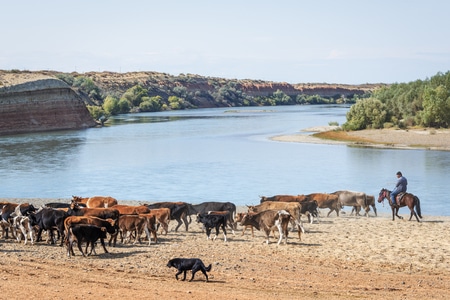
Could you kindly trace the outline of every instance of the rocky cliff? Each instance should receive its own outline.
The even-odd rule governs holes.
[[[84,103],[81,99],[67,84],[60,80],[51,77],[30,75],[22,76],[11,74],[0,74],[0,135],[45,131],[71,129],[81,129],[95,126],[96,122],[92,118]]]

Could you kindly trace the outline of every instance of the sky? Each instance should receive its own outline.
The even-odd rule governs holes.
[[[65,1],[60,0],[0,0],[0,70],[52,70],[66,72],[110,71],[115,72],[151,71],[178,75],[182,73],[231,79],[248,79],[292,83],[337,83],[342,84],[397,83],[428,79],[440,72],[450,71],[450,1],[444,0],[371,0],[277,0],[229,0],[225,1],[189,0],[140,1],[92,0]]]

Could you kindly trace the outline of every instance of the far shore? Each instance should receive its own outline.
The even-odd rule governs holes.
[[[311,143],[322,144],[345,145],[360,147],[373,147],[382,148],[405,149],[418,149],[429,150],[450,151],[450,129],[435,129],[431,128],[415,129],[370,129],[357,131],[345,132],[345,136],[355,139],[361,139],[361,141],[335,140],[320,138],[313,135],[315,133],[332,131],[340,128],[337,126],[318,126],[304,129],[300,133],[289,135],[282,135],[271,137],[271,140],[283,142]]]

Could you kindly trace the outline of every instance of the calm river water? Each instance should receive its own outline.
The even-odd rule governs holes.
[[[330,122],[344,123],[349,106],[298,106],[206,109],[122,115],[110,120],[107,127],[82,130],[20,135],[0,138],[0,197],[27,198],[69,198],[73,195],[85,196],[110,195],[120,200],[159,201],[183,201],[193,203],[208,201],[231,201],[238,205],[259,203],[259,195],[290,194],[305,194],[315,192],[332,192],[343,189],[362,191],[377,196],[381,188],[393,188],[396,181],[395,173],[400,169],[409,181],[408,191],[420,197],[423,215],[450,215],[450,210],[447,205],[450,195],[449,190],[450,152],[419,150],[399,150],[360,148],[341,145],[329,145],[277,142],[269,140],[270,136],[297,133],[304,128],[326,125]],[[377,204],[379,212],[389,212],[388,208]],[[407,208],[401,208],[400,214],[408,214]]]

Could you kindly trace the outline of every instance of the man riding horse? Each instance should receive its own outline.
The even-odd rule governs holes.
[[[391,191],[391,196],[392,204],[395,205],[399,205],[400,201],[398,201],[398,203],[396,198],[399,193],[405,193],[407,190],[407,180],[402,174],[399,170],[396,174],[398,179],[396,185],[396,186],[392,192]]]

